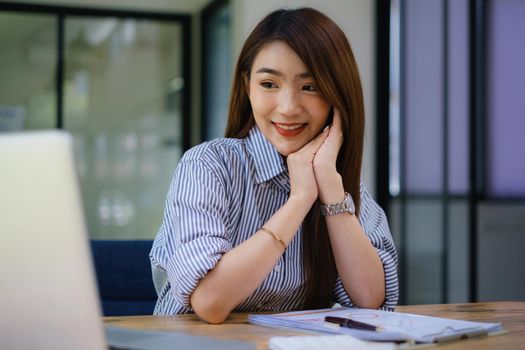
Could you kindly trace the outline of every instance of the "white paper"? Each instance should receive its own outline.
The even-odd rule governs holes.
[[[275,337],[270,338],[269,343],[270,350],[339,350],[343,349],[362,350],[395,350],[396,348],[394,343],[377,343],[363,341],[349,335],[322,335],[320,336],[305,336]]]
[[[318,332],[340,334],[348,334],[363,340],[380,341],[413,341],[421,343],[448,341],[462,338],[482,335],[495,331],[501,330],[501,324],[458,320],[403,313],[366,309],[350,308],[334,308],[330,309],[302,311],[269,315],[249,315],[248,319],[250,323],[264,326],[300,330],[306,330]],[[332,316],[348,318],[382,328],[382,331],[372,331],[353,329],[338,326],[324,321],[324,316]]]

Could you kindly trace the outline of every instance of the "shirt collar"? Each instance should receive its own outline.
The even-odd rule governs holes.
[[[275,148],[264,136],[257,126],[255,125],[250,131],[246,139],[249,152],[252,156],[255,166],[256,183],[259,184],[267,181],[282,173],[286,172],[286,168],[282,157]]]

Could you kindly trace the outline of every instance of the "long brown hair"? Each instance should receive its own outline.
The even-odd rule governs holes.
[[[349,43],[344,33],[330,18],[318,11],[311,8],[301,8],[292,10],[283,9],[270,13],[256,26],[247,39],[242,49],[236,66],[231,95],[229,115],[225,137],[244,138],[255,123],[248,95],[248,86],[253,60],[264,45],[276,41],[282,41],[292,48],[305,64],[313,76],[320,92],[329,103],[341,112],[344,139],[337,160],[337,170],[341,174],[345,190],[351,194],[355,203],[357,216],[360,208],[360,177],[363,147],[364,127],[364,109],[361,83],[357,66]],[[305,308],[318,308],[331,306],[333,302],[333,293],[337,276],[337,271],[329,239],[325,220],[320,211],[320,204],[318,199],[303,221],[303,259],[306,285]]]

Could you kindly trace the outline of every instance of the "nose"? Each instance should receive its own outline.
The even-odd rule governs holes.
[[[300,98],[297,93],[297,92],[292,89],[282,89],[279,96],[277,112],[285,116],[295,116],[301,114],[301,107]]]

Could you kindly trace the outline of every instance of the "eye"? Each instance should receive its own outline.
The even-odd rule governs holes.
[[[268,89],[273,89],[278,87],[275,83],[268,81],[263,81],[265,82],[261,82],[260,84],[263,88]]]
[[[307,84],[305,85],[304,85],[302,89],[305,91],[312,92],[316,92],[317,90],[317,88],[315,84]]]

